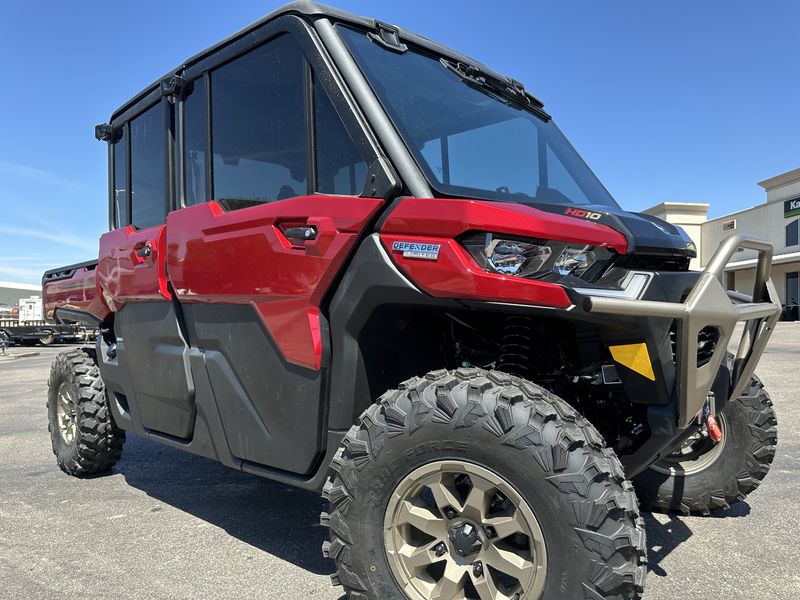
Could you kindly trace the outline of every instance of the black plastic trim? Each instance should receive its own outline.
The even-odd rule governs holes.
[[[79,268],[96,268],[99,260],[95,259],[53,269],[47,271],[43,274],[42,281],[42,285],[51,282],[71,278]]]
[[[387,305],[450,308],[458,308],[459,304],[454,300],[436,299],[421,292],[397,269],[383,249],[377,234],[372,234],[363,241],[355,254],[330,303],[331,344],[332,356],[330,371],[329,428],[335,430],[347,430],[363,410],[378,398],[369,387],[362,344],[359,339],[369,319],[379,307]]]
[[[84,323],[96,328],[100,327],[103,321],[95,315],[89,312],[59,307],[55,307],[53,314],[53,318],[57,323],[61,324]]]

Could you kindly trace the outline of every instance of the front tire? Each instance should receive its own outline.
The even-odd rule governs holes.
[[[776,451],[777,439],[777,418],[769,395],[758,377],[753,377],[742,395],[725,406],[718,416],[723,433],[723,440],[717,444],[702,438],[697,441],[698,447],[684,457],[677,453],[663,459],[640,474],[634,480],[642,505],[655,511],[707,515],[714,510],[725,509],[743,500],[758,487],[768,472]]]
[[[322,550],[337,563],[333,582],[342,585],[351,600],[409,598],[413,600],[481,598],[544,600],[584,598],[628,600],[639,598],[645,578],[645,535],[634,492],[614,452],[606,447],[597,431],[564,401],[526,381],[502,373],[471,369],[431,372],[423,378],[413,378],[383,395],[348,433],[332,462],[333,472],[323,491],[331,512],[322,514],[322,523],[330,527],[330,539]]]
[[[60,468],[68,474],[79,477],[107,471],[119,460],[125,439],[125,433],[115,425],[108,404],[108,400],[98,367],[88,351],[76,349],[58,354],[51,368],[47,405],[48,411],[48,429],[50,433],[53,452]]]

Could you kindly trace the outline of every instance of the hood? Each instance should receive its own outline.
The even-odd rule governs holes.
[[[698,255],[695,245],[682,228],[650,215],[625,211],[621,208],[604,205],[561,205],[536,203],[531,205],[535,208],[547,212],[603,224],[612,228],[624,235],[628,243],[628,251],[631,253],[688,258],[694,258]]]

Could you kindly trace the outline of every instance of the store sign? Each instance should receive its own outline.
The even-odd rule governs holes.
[[[784,201],[784,217],[787,218],[796,216],[800,215],[800,198]]]

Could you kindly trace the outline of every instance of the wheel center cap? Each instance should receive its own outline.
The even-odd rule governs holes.
[[[460,556],[465,557],[473,555],[482,549],[482,542],[476,526],[468,522],[462,522],[454,525],[449,529],[448,536],[455,552]]]

